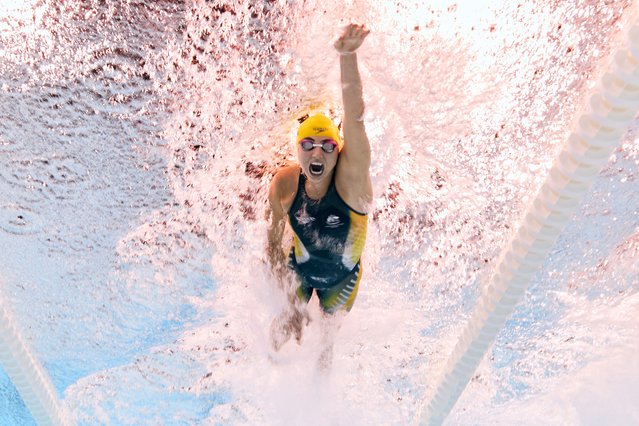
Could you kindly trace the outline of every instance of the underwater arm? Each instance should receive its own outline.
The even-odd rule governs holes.
[[[286,215],[282,206],[280,192],[278,186],[278,176],[276,175],[273,180],[269,192],[269,207],[267,210],[267,219],[271,218],[267,233],[267,257],[273,273],[281,286],[286,272],[286,260],[282,245],[282,241],[286,220]]]

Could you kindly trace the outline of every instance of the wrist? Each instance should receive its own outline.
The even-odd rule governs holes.
[[[351,56],[356,54],[356,51],[340,51],[339,54],[341,56]]]

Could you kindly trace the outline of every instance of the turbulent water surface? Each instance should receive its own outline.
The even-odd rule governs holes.
[[[239,1],[120,1],[0,0],[0,298],[51,378],[67,413],[80,424],[410,424],[426,392],[431,391],[502,249],[571,130],[572,122],[593,86],[628,17],[631,1],[417,1],[411,2],[283,0]],[[639,145],[635,127],[622,140],[511,319],[448,418],[451,424],[637,424],[639,420],[638,360],[639,268]],[[348,21],[366,23],[372,31],[358,55],[367,105],[365,120],[373,151],[372,173],[375,195],[364,262],[365,272],[357,302],[338,333],[330,375],[317,374],[315,367],[321,324],[316,304],[301,346],[287,345],[275,363],[268,359],[267,333],[271,319],[283,305],[264,258],[266,190],[276,167],[294,159],[291,137],[299,116],[317,108],[339,114],[339,67],[331,42]],[[0,369],[0,424],[34,423],[8,377]]]

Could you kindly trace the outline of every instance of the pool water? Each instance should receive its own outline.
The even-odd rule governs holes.
[[[632,2],[564,1],[389,2],[357,1],[118,1],[0,0],[0,300],[50,377],[69,417],[79,424],[312,424],[411,424],[426,393],[432,390],[503,248],[561,148],[629,16]],[[448,417],[448,424],[637,424],[639,420],[638,360],[639,266],[639,147],[636,124],[624,136],[519,305]],[[298,118],[316,108],[340,112],[339,66],[332,42],[342,26],[351,21],[366,23],[372,32],[358,53],[366,100],[365,123],[373,151],[372,176],[375,196],[364,260],[365,271],[357,301],[336,336],[333,367],[327,376],[314,369],[322,323],[315,300],[309,308],[313,319],[300,346],[288,344],[274,362],[268,356],[268,328],[283,304],[266,263],[266,193],[276,167],[296,158],[291,140]],[[35,424],[10,380],[0,368],[0,424]]]

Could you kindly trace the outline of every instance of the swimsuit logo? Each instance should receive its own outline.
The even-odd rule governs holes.
[[[342,223],[339,217],[334,215],[329,215],[326,220],[326,226],[330,228],[334,228],[338,227],[342,225]]]
[[[306,209],[306,205],[304,204],[303,204],[299,211],[295,214],[295,217],[298,223],[303,226],[307,225],[311,223],[315,220],[315,218],[309,215]]]

